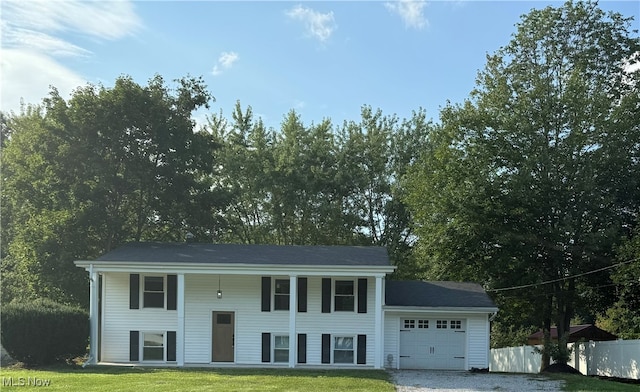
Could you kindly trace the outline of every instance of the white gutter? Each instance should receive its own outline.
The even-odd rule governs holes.
[[[421,312],[440,313],[497,313],[498,309],[497,307],[432,307],[410,306],[384,306],[383,308],[385,312],[398,312],[405,313],[412,312],[419,313]]]
[[[263,274],[275,275],[279,273],[286,277],[293,272],[311,276],[351,276],[355,275],[362,276],[377,276],[394,272],[397,266],[349,265],[321,265],[269,264],[220,263],[192,262],[187,263],[179,262],[161,263],[126,261],[112,261],[102,262],[98,265],[93,261],[78,260],[73,263],[88,270],[92,268],[94,272],[117,272],[168,273],[225,274],[258,275]]]

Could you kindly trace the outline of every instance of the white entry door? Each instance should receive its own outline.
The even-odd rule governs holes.
[[[465,365],[466,345],[466,330],[465,320],[457,319],[429,319],[408,318],[400,320],[400,368],[407,369],[464,369]]]

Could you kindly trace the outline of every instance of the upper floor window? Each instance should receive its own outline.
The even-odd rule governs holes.
[[[276,279],[275,282],[274,305],[274,310],[289,310],[290,298],[290,283],[289,279]]]
[[[143,306],[146,308],[164,308],[164,300],[165,296],[164,289],[164,277],[160,276],[144,276],[143,301]]]
[[[354,281],[352,280],[336,280],[335,283],[334,310],[337,311],[354,311],[355,300]]]

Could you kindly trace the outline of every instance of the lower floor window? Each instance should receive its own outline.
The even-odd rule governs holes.
[[[289,362],[289,336],[274,336],[274,362]]]
[[[354,337],[334,337],[334,363],[354,363]]]
[[[143,335],[143,360],[162,361],[164,360],[164,333],[149,333],[145,332]]]

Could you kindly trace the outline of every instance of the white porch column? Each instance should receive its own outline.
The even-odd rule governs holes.
[[[184,333],[185,325],[185,278],[184,274],[177,274],[177,318],[176,341],[176,358],[177,366],[184,366],[185,342],[185,331]]]
[[[297,275],[290,275],[290,287],[289,310],[289,362],[288,366],[291,368],[295,367],[297,359],[297,342],[296,325],[297,303]]]
[[[383,287],[383,276],[376,276],[375,281],[375,303],[374,307],[375,311],[375,342],[374,347],[375,351],[374,364],[374,368],[379,369],[383,367],[384,343],[384,324],[382,306],[383,308],[383,294],[384,296]]]
[[[98,317],[99,311],[98,307],[99,305],[98,301],[99,295],[99,277],[98,273],[93,271],[93,265],[90,265],[89,273],[90,277],[90,307],[89,311],[90,331],[90,340],[89,363],[92,364],[97,364],[99,339],[98,334]]]

